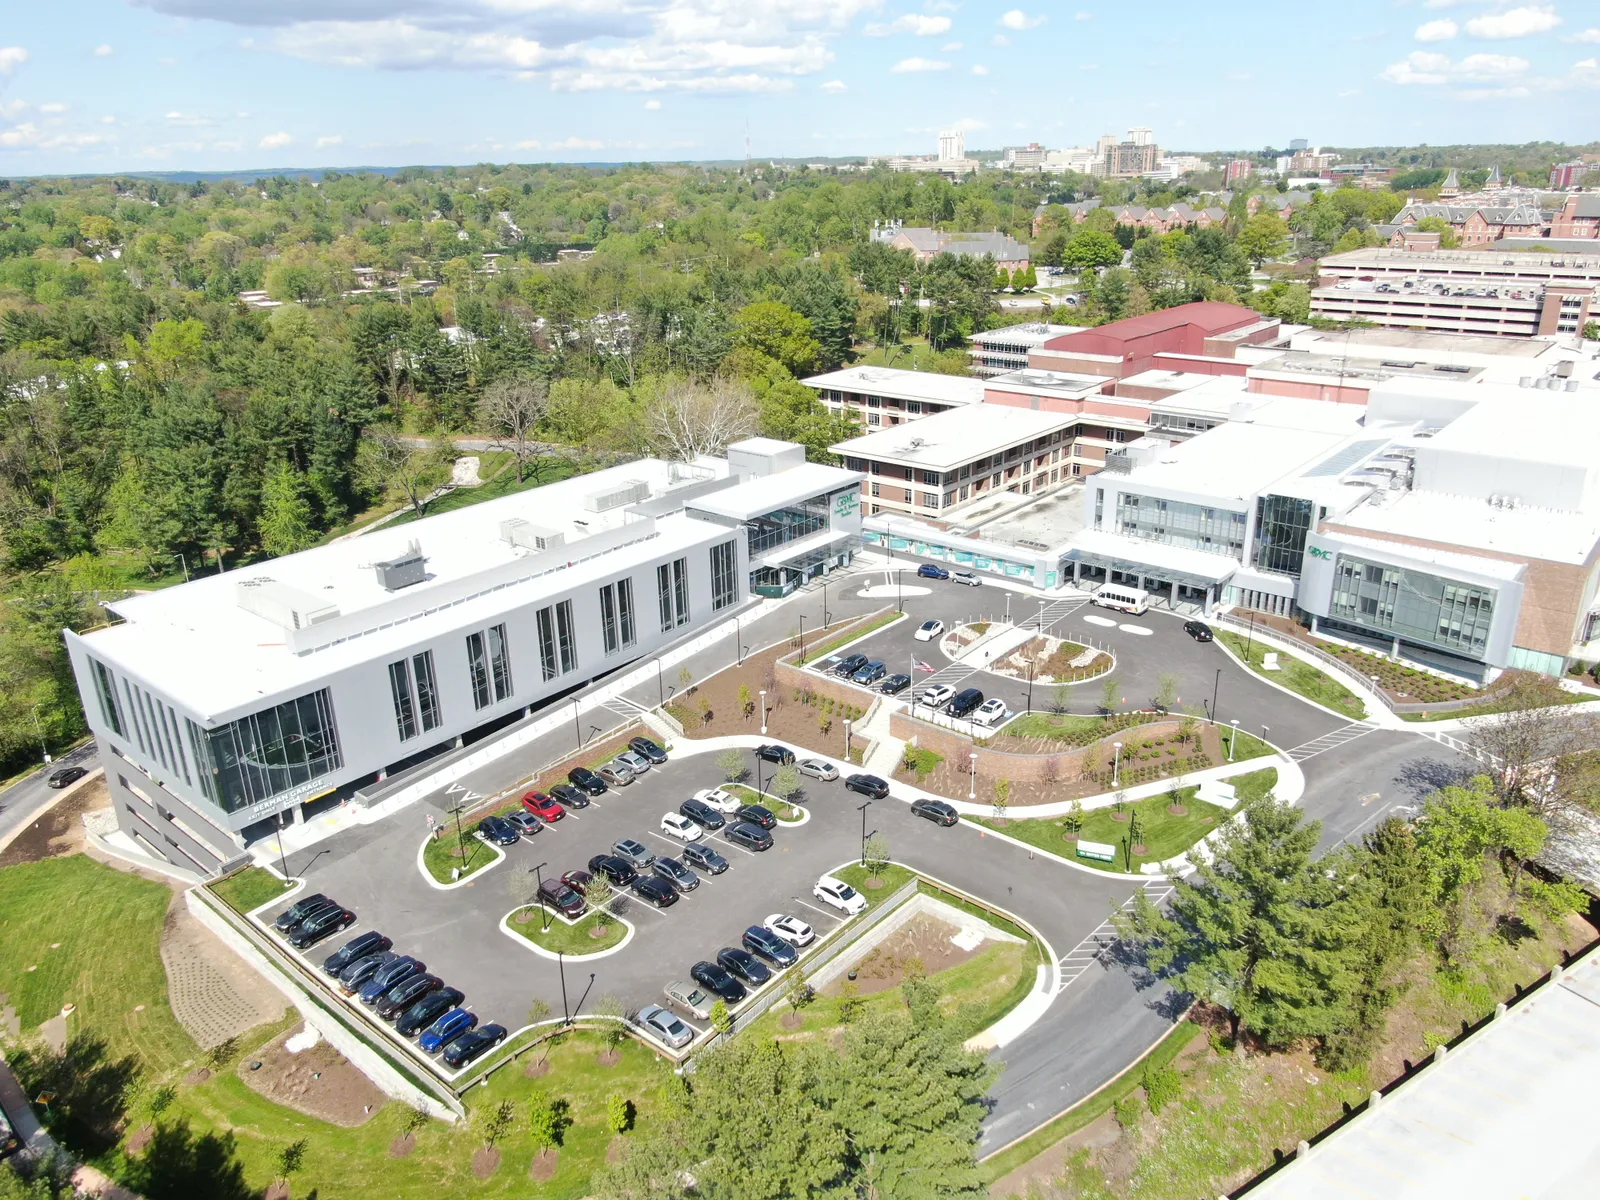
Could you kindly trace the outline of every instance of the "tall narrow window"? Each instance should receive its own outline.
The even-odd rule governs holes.
[[[636,629],[634,616],[631,578],[622,578],[616,584],[618,617],[622,644],[626,647],[633,646],[636,641]]]
[[[719,610],[733,604],[738,596],[734,578],[736,562],[735,541],[730,541],[711,547],[710,554],[713,610]]]
[[[577,666],[576,653],[576,634],[571,600],[565,600],[555,606],[558,644],[562,674],[575,670]]]
[[[215,768],[207,765],[208,761],[205,752],[206,742],[205,735],[193,720],[185,719],[190,749],[196,762],[196,769],[201,790],[206,798],[213,801],[217,800],[214,775]]]
[[[495,700],[502,701],[510,698],[513,693],[513,687],[505,624],[492,626],[488,631],[489,654],[493,680]]]
[[[185,750],[176,712],[171,706],[167,706],[166,713],[169,719],[171,743],[175,750],[178,763],[186,782],[192,785],[193,781],[189,773],[188,760]]]
[[[620,647],[620,643],[615,600],[615,588],[611,584],[599,589],[602,636],[604,653],[608,655],[616,653]]]
[[[413,657],[412,661],[416,691],[418,714],[423,731],[429,731],[438,727],[442,724],[438,700],[437,688],[431,651],[426,651]]]
[[[485,649],[484,635],[480,632],[467,635],[466,641],[469,664],[469,671],[475,708],[480,710],[492,704],[489,681],[488,664]]]
[[[415,706],[408,660],[402,659],[389,664],[388,669],[398,734],[402,741],[415,737],[418,731],[415,716]]]
[[[109,670],[99,661],[90,659],[91,666],[102,716],[110,730],[118,736],[125,736],[113,678]]]
[[[676,625],[681,626],[689,621],[689,600],[686,558],[679,558],[672,562],[674,599],[676,607]]]
[[[549,608],[539,609],[536,616],[542,678],[546,681],[556,678],[560,673],[557,658],[553,610]]]
[[[668,564],[662,564],[657,569],[658,601],[662,632],[670,632],[674,627],[674,610],[670,568]]]
[[[126,679],[122,679],[122,684],[124,697],[129,715],[129,723],[132,729],[136,743],[142,753],[147,753],[141,729],[138,707],[133,701],[131,688]]]

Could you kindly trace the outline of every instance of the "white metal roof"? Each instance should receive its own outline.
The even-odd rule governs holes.
[[[950,411],[853,438],[829,447],[836,453],[872,460],[889,461],[939,470],[954,467],[1073,425],[1083,419],[1077,414],[1030,410],[1001,404],[987,404]]]
[[[807,463],[772,475],[757,477],[691,500],[687,507],[737,520],[747,520],[813,498],[858,486],[863,477],[860,473],[822,464]]]
[[[921,400],[950,405],[978,404],[983,401],[986,381],[975,378],[879,367],[855,366],[810,377],[802,381],[810,387],[913,400]]]

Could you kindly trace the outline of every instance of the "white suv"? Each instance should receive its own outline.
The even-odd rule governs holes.
[[[660,828],[664,834],[686,842],[699,840],[702,835],[701,826],[679,813],[668,812],[661,819]]]
[[[818,880],[813,890],[814,896],[822,902],[840,910],[849,916],[854,916],[865,910],[867,903],[864,897],[848,884],[838,878],[826,875]]]
[[[955,694],[955,688],[949,685],[936,685],[927,689],[918,696],[917,703],[924,706],[936,708],[940,707],[949,701]]]
[[[981,586],[981,580],[975,573],[968,571],[959,571],[953,573],[951,578],[953,583],[959,584],[971,587],[976,587]]]
[[[991,727],[1004,720],[1008,714],[1003,700],[999,698],[991,698],[984,701],[969,718],[974,723],[987,727]]]

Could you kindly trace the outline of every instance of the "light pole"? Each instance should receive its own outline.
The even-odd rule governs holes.
[[[1118,741],[1114,743],[1114,756],[1113,777],[1112,784],[1113,788],[1117,787],[1119,778],[1120,762],[1120,751],[1122,747],[1122,743]]]
[[[1010,626],[1010,615],[1011,593],[1007,590],[1005,598],[1005,616],[1004,620],[1006,625]]]
[[[766,691],[762,689],[759,693],[761,706],[762,721],[760,733],[764,736],[767,734],[767,709],[765,703],[765,699]]]
[[[1044,610],[1046,606],[1046,600],[1042,597],[1039,602],[1039,609],[1036,618],[1036,632],[1042,639],[1042,618]]]
[[[33,705],[32,712],[34,721],[41,746],[42,760],[44,765],[49,765],[53,759],[49,753],[38,710],[38,705]]]
[[[970,762],[969,795],[969,800],[974,801],[976,797],[975,788],[975,783],[976,765],[978,756],[975,750],[969,754]]]
[[[869,800],[858,807],[862,815],[861,856],[861,866],[865,867],[866,863],[865,854],[866,841],[868,836],[866,828],[866,811],[870,806],[873,801]]]
[[[286,857],[282,840],[283,813],[281,809],[276,815],[277,837],[280,853],[280,868],[286,884],[289,879],[286,863]]]
[[[658,679],[658,706],[664,707],[664,686],[662,674],[662,664],[659,655],[656,660]]]
[[[1262,741],[1267,743],[1268,739],[1269,726],[1263,723],[1262,728]]]
[[[1249,632],[1247,639],[1246,663],[1248,666],[1253,648],[1253,629],[1255,621],[1255,612],[1252,608],[1250,618]]]
[[[183,569],[186,584],[190,579],[185,557],[182,553],[178,553],[173,556],[178,558]]]
[[[845,745],[844,758],[848,765],[850,761],[851,735],[851,720],[847,718],[843,721],[845,733]]]
[[[736,665],[742,665],[742,655],[743,651],[742,634],[739,617],[736,614],[734,618],[736,627]],[[659,674],[659,658],[658,660],[658,676]]]
[[[824,627],[828,626],[831,622],[831,614],[827,605],[826,590],[827,586],[825,578],[821,585],[822,599],[822,619]]]
[[[558,969],[560,974],[563,1003],[564,1025],[571,1025],[571,1020],[564,971],[564,953],[558,949]]]
[[[805,666],[804,623],[804,614],[799,614],[799,631],[800,647],[799,662],[801,666]]]
[[[1214,688],[1210,711],[1210,718],[1214,723],[1217,718],[1217,696],[1220,680],[1221,668],[1216,668],[1216,675],[1214,681]]]
[[[1232,762],[1234,759],[1235,746],[1239,724],[1239,719],[1231,719],[1232,733],[1230,737],[1228,761]]]
[[[534,866],[529,870],[536,875],[536,897],[542,914],[542,928],[545,933],[549,931],[549,916],[542,891],[542,867],[549,864],[545,861]]]

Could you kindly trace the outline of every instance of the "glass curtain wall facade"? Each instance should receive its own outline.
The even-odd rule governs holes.
[[[817,496],[796,505],[776,510],[754,518],[747,523],[748,537],[748,552],[752,560],[778,547],[826,528],[829,524],[829,496]]]
[[[200,766],[200,785],[207,798],[230,814],[271,798],[342,767],[342,758],[328,690],[323,689],[248,716],[217,729],[204,731],[192,721],[186,722],[191,747]]]
[[[1246,525],[1246,513],[1124,492],[1118,494],[1117,513],[1117,531],[1124,535],[1202,551],[1242,558]]]
[[[710,554],[712,593],[712,607],[715,612],[729,606],[737,601],[738,590],[735,578],[736,566],[736,543],[731,540],[711,547]]]
[[[1265,571],[1297,577],[1301,574],[1306,541],[1312,521],[1313,505],[1310,500],[1290,496],[1266,495],[1258,497],[1256,531],[1252,559],[1255,566]]]
[[[599,589],[602,634],[604,653],[608,655],[616,653],[622,648],[634,646],[636,640],[631,583],[631,579],[623,579]]]
[[[503,623],[484,632],[469,634],[466,639],[469,669],[475,708],[482,709],[496,702],[505,700],[513,694],[506,629]]]
[[[431,650],[390,664],[388,669],[399,740],[406,741],[441,724]]]
[[[687,623],[690,617],[686,558],[680,558],[657,567],[658,604],[662,632],[668,632]]]
[[[1363,560],[1341,553],[1337,559],[1329,617],[1363,629],[1381,633],[1481,660],[1485,652],[1497,593],[1492,589],[1473,586],[1418,571]]]

